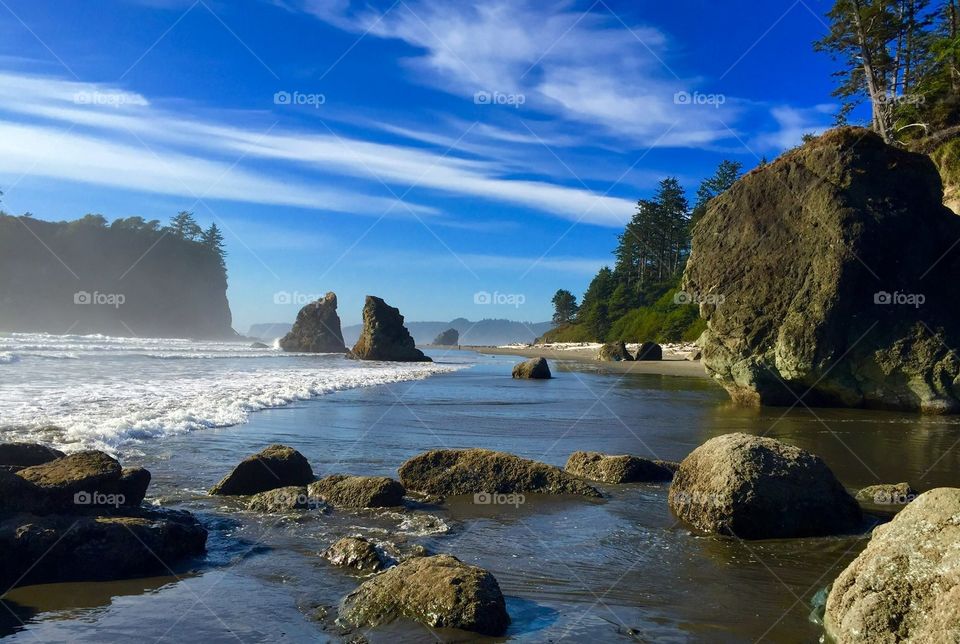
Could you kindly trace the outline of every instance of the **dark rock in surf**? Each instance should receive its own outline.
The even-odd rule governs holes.
[[[366,581],[344,599],[339,612],[340,619],[346,623],[358,626],[374,626],[388,623],[400,617],[412,619],[432,628],[455,628],[493,636],[503,635],[510,621],[503,596],[496,578],[484,569],[468,565],[449,555],[436,555],[410,559]]]
[[[84,451],[67,455],[45,463],[21,469],[14,474],[29,484],[29,488],[19,501],[20,509],[36,513],[47,513],[61,511],[80,511],[94,509],[99,506],[120,506],[135,507],[141,504],[150,481],[150,473],[142,468],[123,469],[117,460],[100,451]]]
[[[662,348],[659,344],[652,342],[642,342],[639,346],[635,358],[636,361],[657,361],[662,360],[663,355]]]
[[[0,468],[10,471],[15,471],[26,467],[43,464],[64,456],[64,452],[39,444],[22,442],[0,443]]]
[[[419,455],[405,462],[399,469],[401,483],[408,489],[442,497],[462,494],[527,493],[552,494],[568,494],[599,498],[601,493],[580,479],[550,465],[521,458],[512,454],[481,449],[461,449],[457,450],[434,450]]]
[[[334,292],[328,292],[325,297],[306,305],[299,311],[292,330],[279,340],[279,345],[284,351],[291,352],[326,353],[345,353],[347,350],[343,340],[341,324],[337,311],[337,298]]]
[[[664,461],[656,461],[630,455],[608,455],[597,452],[580,451],[572,453],[565,466],[565,471],[576,476],[606,483],[617,484],[637,482],[661,482],[670,481],[679,464],[674,464]]]
[[[263,492],[253,495],[248,502],[247,509],[251,511],[266,513],[284,513],[308,509],[319,504],[311,502],[306,486],[287,486]]]
[[[404,362],[431,362],[432,360],[415,347],[414,339],[404,325],[404,318],[397,308],[388,305],[381,298],[367,295],[363,312],[363,324],[359,339],[352,350],[354,357],[363,360],[397,361]]]
[[[249,345],[250,348],[257,349],[267,349],[271,348],[268,345],[261,342],[254,342]]]
[[[212,488],[209,493],[213,495],[250,495],[282,487],[293,486],[305,486],[315,479],[311,466],[305,457],[293,448],[281,445],[272,445],[258,453],[247,458]]]
[[[512,373],[512,377],[516,379],[550,379],[552,376],[546,359],[542,357],[529,359],[514,366]]]
[[[669,491],[668,502],[674,514],[700,530],[748,539],[787,538],[850,533],[859,529],[862,517],[859,506],[820,458],[801,449],[770,438],[734,433],[713,438],[694,450],[679,466]]]
[[[333,565],[350,568],[365,573],[378,572],[390,566],[390,558],[367,539],[360,537],[344,537],[333,544],[321,555]]]

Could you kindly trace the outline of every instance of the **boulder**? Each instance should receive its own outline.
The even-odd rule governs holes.
[[[903,506],[915,499],[918,493],[906,482],[895,484],[880,484],[866,487],[857,492],[856,499],[861,502],[874,505],[893,506]]]
[[[123,505],[138,507],[144,499],[152,477],[149,471],[140,467],[133,468],[124,468],[121,472],[121,476],[117,483],[117,491],[123,496],[124,500]]]
[[[601,493],[588,484],[556,467],[523,458],[507,453],[481,449],[467,449],[451,450],[441,449],[423,453],[405,462],[399,469],[401,483],[408,489],[442,497],[466,494],[505,494],[518,493],[569,494],[600,498]]]
[[[530,359],[515,365],[512,371],[512,377],[516,379],[548,379],[552,378],[548,363],[546,359],[542,357]]]
[[[734,433],[713,438],[697,448],[680,464],[669,491],[668,502],[674,514],[700,530],[748,539],[783,538],[830,535],[857,531],[862,519],[860,508],[820,458],[801,449],[770,438]]]
[[[960,357],[951,349],[960,345],[960,250],[952,247],[960,235],[960,219],[944,205],[940,176],[930,157],[887,145],[879,136],[865,129],[846,127],[833,130],[745,176],[726,192],[710,201],[706,212],[694,228],[691,252],[683,279],[682,290],[697,294],[700,313],[708,325],[702,343],[704,367],[738,403],[754,405],[795,405],[799,397],[808,405],[886,408],[941,413],[960,411]]]
[[[960,642],[960,488],[938,488],[920,495],[888,523],[875,528],[867,546],[833,583],[826,604],[824,627],[831,640],[841,644],[885,644],[891,642]]]
[[[600,361],[633,361],[633,357],[627,349],[624,342],[620,341],[619,342],[607,343],[602,346],[599,351],[596,359]]]
[[[333,565],[351,568],[365,573],[382,571],[389,566],[389,558],[371,542],[364,538],[358,537],[344,537],[333,544],[321,555]]]
[[[283,513],[310,508],[312,504],[306,487],[300,486],[287,486],[263,492],[253,495],[248,502],[247,509],[252,511],[266,513]]]
[[[213,495],[248,495],[288,486],[305,486],[315,479],[311,466],[305,457],[293,448],[281,445],[271,445],[260,452],[245,459],[236,468],[213,487],[209,493]]]
[[[51,582],[108,580],[170,573],[168,566],[205,552],[207,532],[190,513],[147,509],[127,509],[123,515],[78,515],[56,514],[41,516],[26,513],[10,515],[0,520],[0,583],[4,588]]]
[[[437,335],[433,342],[434,345],[443,346],[457,346],[459,343],[459,331],[454,328],[450,328]]]
[[[337,313],[337,298],[334,292],[328,292],[325,297],[308,304],[299,311],[295,322],[290,332],[280,339],[279,344],[284,351],[293,352],[326,353],[345,353],[347,350],[343,340],[340,318]]]
[[[428,362],[433,361],[415,347],[414,339],[404,325],[404,318],[397,308],[391,307],[380,298],[367,295],[363,312],[363,322],[360,336],[352,351],[355,358],[363,360],[397,361],[408,362]]]
[[[613,484],[640,482],[659,482],[670,481],[676,468],[664,461],[654,461],[631,455],[608,455],[597,452],[580,451],[572,453],[564,468],[566,472],[583,478]]]
[[[662,360],[662,347],[658,344],[654,342],[642,342],[639,346],[635,358],[636,361],[657,361]]]
[[[74,453],[42,464],[23,468],[14,474],[30,484],[29,499],[22,499],[21,509],[37,513],[84,510],[99,506],[122,506],[135,507],[141,504],[150,481],[150,473],[142,468],[123,469],[117,460],[103,452],[94,450]]]
[[[497,637],[504,633],[510,621],[500,587],[493,575],[481,568],[468,565],[449,555],[436,555],[408,560],[366,581],[344,599],[339,612],[340,620],[359,627],[382,625],[402,616],[414,620],[433,628],[455,628]]]
[[[0,469],[6,469],[10,471],[16,471],[25,467],[43,464],[64,456],[64,452],[39,444],[22,442],[0,443]]]
[[[352,508],[392,507],[402,505],[406,491],[400,483],[388,477],[332,475],[310,484],[308,488],[309,496],[323,501],[335,507]]]

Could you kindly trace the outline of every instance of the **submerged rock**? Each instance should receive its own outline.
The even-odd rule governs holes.
[[[615,484],[638,482],[657,482],[670,481],[679,464],[650,460],[630,455],[608,455],[597,452],[579,451],[571,454],[564,468],[568,473],[592,480]]]
[[[840,644],[878,644],[892,642],[960,642],[960,488],[938,488],[920,495],[889,522],[876,528],[867,547],[835,580],[827,598],[824,625],[827,635]]]
[[[249,348],[258,349],[269,349],[270,347],[266,344],[257,341],[257,342],[250,343]]]
[[[342,621],[357,626],[375,626],[387,623],[399,617],[411,619],[433,628],[455,628],[495,636],[503,634],[510,621],[500,587],[493,575],[481,568],[468,565],[449,555],[436,555],[408,560],[366,581],[344,599],[339,612]]]
[[[310,497],[319,499],[336,507],[355,508],[391,507],[402,505],[405,492],[403,485],[388,477],[365,476],[331,475],[309,485],[308,489]]]
[[[596,359],[600,361],[633,361],[633,357],[627,349],[624,342],[620,341],[619,342],[607,343],[601,347],[597,355]]]
[[[399,469],[400,480],[406,488],[441,497],[465,494],[504,494],[517,493],[570,494],[591,497],[601,497],[601,493],[588,484],[556,467],[516,456],[508,453],[481,449],[463,449],[459,450],[434,450],[419,455],[405,462]]]
[[[334,565],[351,568],[361,572],[377,572],[389,567],[389,558],[371,542],[361,537],[346,537],[340,539],[329,547],[322,556]]]
[[[512,377],[516,379],[548,379],[552,378],[548,363],[546,359],[542,357],[537,357],[522,362],[515,365],[512,372]]]
[[[669,504],[675,515],[701,530],[748,539],[803,537],[847,533],[857,530],[862,518],[860,508],[820,458],[801,449],[769,438],[733,433],[713,438],[696,449],[682,462],[674,477],[668,496]]]
[[[636,361],[657,361],[662,360],[662,347],[658,344],[654,342],[642,342],[639,346],[635,358]]]
[[[863,128],[838,128],[748,174],[725,193],[710,201],[707,212],[694,228],[692,250],[683,279],[683,291],[696,294],[708,328],[703,338],[703,365],[738,403],[756,405],[794,405],[800,397],[807,404],[947,412],[960,411],[960,359],[951,348],[960,346],[960,252],[952,246],[960,236],[960,218],[943,205],[942,183],[931,158],[885,144],[879,136]]]
[[[360,336],[352,351],[354,357],[363,360],[398,361],[413,362],[431,362],[432,360],[415,347],[414,339],[404,325],[404,318],[397,308],[389,306],[380,298],[367,295],[363,312],[363,324]]]
[[[345,353],[347,350],[343,340],[340,318],[337,313],[337,298],[334,292],[328,292],[325,297],[306,305],[299,311],[292,329],[278,342],[284,351],[293,352],[326,353]]]
[[[212,495],[248,495],[288,486],[305,486],[315,479],[311,466],[305,457],[293,448],[281,445],[271,445],[260,452],[245,459],[208,492]]]
[[[25,513],[11,515],[0,520],[0,583],[5,588],[51,582],[108,580],[169,573],[169,567],[186,558],[203,554],[208,533],[189,513],[141,509],[126,509],[124,514],[82,515],[57,514],[40,516]]]
[[[267,513],[282,513],[311,508],[311,504],[307,488],[303,486],[287,486],[263,492],[253,495],[248,502],[247,509],[253,511]]]
[[[857,500],[865,503],[877,505],[903,506],[909,503],[917,497],[918,493],[906,482],[895,484],[880,484],[866,487],[857,492],[856,497]]]
[[[64,456],[64,452],[39,444],[22,442],[0,443],[0,469],[5,469],[9,471],[16,471],[25,467],[43,464]]]

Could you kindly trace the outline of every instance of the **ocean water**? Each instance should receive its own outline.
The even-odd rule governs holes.
[[[768,435],[820,454],[850,490],[874,483],[908,481],[921,490],[960,483],[960,422],[956,419],[857,410],[743,409],[731,406],[725,393],[706,379],[601,373],[585,364],[554,362],[551,381],[515,381],[509,376],[516,357],[432,350],[433,366],[365,365],[317,356],[284,356],[229,345],[66,338],[33,339],[17,336],[1,350],[19,357],[0,366],[0,419],[13,411],[34,425],[60,421],[62,446],[104,443],[117,451],[125,465],[143,465],[154,474],[147,502],[192,511],[209,528],[208,555],[162,577],[106,583],[54,584],[14,589],[3,598],[0,632],[9,641],[140,641],[344,642],[361,635],[371,642],[489,641],[463,632],[430,630],[406,620],[341,636],[328,617],[362,579],[327,564],[319,554],[340,536],[359,535],[402,548],[418,545],[486,568],[498,579],[513,623],[503,640],[526,642],[815,642],[823,634],[815,616],[827,586],[866,544],[866,535],[750,542],[695,533],[670,514],[666,485],[600,486],[604,500],[528,496],[520,506],[475,504],[471,497],[397,510],[266,515],[245,511],[241,500],[206,496],[205,491],[244,457],[276,442],[294,446],[308,458],[317,476],[339,473],[395,476],[403,461],[428,449],[470,447],[497,449],[562,466],[572,451],[585,449],[677,460],[711,437],[737,430]],[[116,410],[87,411],[81,398],[68,397],[57,417],[63,390],[88,386],[92,405]],[[71,369],[69,386],[58,386],[59,371],[86,360],[98,380]],[[111,417],[122,413],[153,429],[141,436]],[[205,405],[223,415],[238,405],[240,424],[218,424]],[[277,394],[276,405],[259,405],[260,385]],[[72,358],[37,358],[29,343]],[[177,417],[177,400],[194,407],[189,421]],[[44,402],[45,417],[30,418],[25,406]],[[26,382],[8,375],[25,367],[36,370]],[[27,389],[49,395],[26,402],[19,397]],[[230,392],[218,405],[217,391]]]

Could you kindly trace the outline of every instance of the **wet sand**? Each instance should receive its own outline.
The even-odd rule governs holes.
[[[489,355],[513,355],[531,358],[540,357],[555,361],[573,361],[593,365],[596,371],[606,373],[625,373],[708,378],[700,360],[692,361],[665,353],[664,359],[659,361],[617,362],[596,361],[597,350],[592,348],[574,349],[554,349],[534,346],[512,348],[477,346],[463,347],[463,349],[470,350]]]

